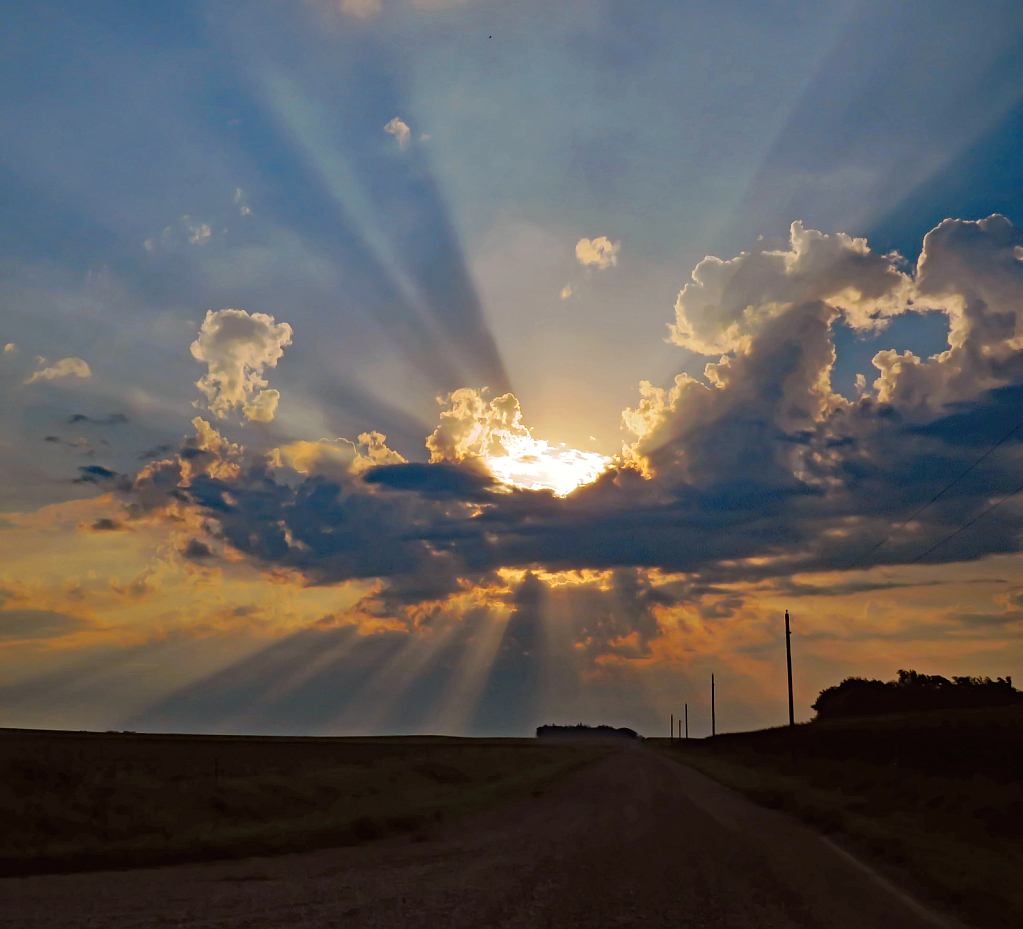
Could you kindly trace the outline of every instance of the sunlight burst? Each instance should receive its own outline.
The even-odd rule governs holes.
[[[559,496],[565,496],[580,486],[592,482],[610,465],[611,459],[598,453],[581,451],[564,445],[551,446],[545,441],[522,435],[502,437],[502,445],[508,454],[485,457],[485,463],[492,474],[502,483],[526,489],[549,489]]]

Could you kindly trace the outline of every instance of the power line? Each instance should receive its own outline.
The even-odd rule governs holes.
[[[907,564],[913,564],[925,557],[952,539],[1003,503],[1010,499],[1023,490],[1023,483],[1012,492],[988,507],[975,517],[946,537],[934,545],[911,560]]]
[[[984,460],[1018,431],[1023,427],[1023,419],[1018,424],[988,449],[964,471],[956,477],[904,521],[897,526],[879,542],[852,562],[846,570],[850,570],[885,544],[897,533],[907,525],[918,517],[944,494],[973,470]],[[956,532],[953,536],[973,522],[974,520]],[[940,547],[947,539],[938,544]],[[1011,496],[1019,491],[1015,491]]]

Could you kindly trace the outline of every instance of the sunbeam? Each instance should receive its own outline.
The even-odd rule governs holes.
[[[472,629],[443,690],[435,704],[432,712],[437,732],[460,735],[472,732],[472,722],[478,710],[480,699],[505,633],[509,615],[505,611],[466,618],[472,625]]]

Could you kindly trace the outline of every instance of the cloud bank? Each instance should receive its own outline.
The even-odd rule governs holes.
[[[426,440],[429,462],[408,462],[389,449],[382,434],[294,443],[254,456],[227,442],[202,419],[173,456],[145,467],[128,492],[136,513],[198,511],[211,539],[267,571],[287,570],[315,585],[374,579],[381,585],[357,610],[415,625],[434,609],[454,609],[468,590],[496,605],[507,602],[510,572],[530,572],[539,597],[580,618],[578,643],[594,654],[643,655],[649,651],[665,609],[689,602],[712,619],[730,616],[743,604],[727,584],[788,583],[793,574],[843,571],[969,466],[1018,419],[1023,386],[1023,235],[1000,215],[974,222],[947,220],[929,233],[915,269],[894,254],[878,255],[861,239],[821,234],[793,223],[788,249],[751,251],[728,261],[705,259],[680,293],[670,337],[687,348],[718,356],[698,375],[680,374],[669,388],[641,384],[639,403],[622,415],[631,436],[618,460],[596,462],[591,481],[567,492],[529,481],[530,467],[552,467],[558,451],[533,438],[516,397],[462,388],[441,400],[440,425]],[[973,515],[1023,483],[1023,464],[1013,439],[877,550],[866,564],[961,561],[1020,549],[1020,512],[1012,501],[985,516],[983,532],[968,532],[929,550]],[[882,350],[873,358],[877,377],[852,402],[831,390],[834,326],[840,321],[859,330],[883,329],[894,315],[940,310],[949,318],[949,348],[927,360]],[[220,359],[210,407],[244,406],[263,384],[258,375],[290,338],[290,328],[237,310],[208,315],[198,352]],[[558,573],[575,572],[571,595],[559,590]]]

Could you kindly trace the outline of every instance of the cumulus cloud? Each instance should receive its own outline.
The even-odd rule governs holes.
[[[560,291],[560,298],[563,300],[570,298],[573,295],[574,291],[571,285],[567,285]]]
[[[192,357],[208,366],[208,373],[196,383],[207,398],[210,411],[220,418],[226,418],[233,409],[240,409],[248,420],[268,423],[273,419],[280,396],[277,390],[269,389],[263,374],[267,367],[275,367],[285,348],[292,340],[292,327],[286,323],[276,323],[274,317],[260,313],[250,314],[243,310],[224,309],[217,311],[208,311],[197,338],[190,346]]]
[[[410,128],[400,117],[393,117],[384,127],[384,131],[395,136],[400,146],[403,147],[408,141],[410,137]]]
[[[511,392],[487,401],[480,391],[469,388],[462,388],[453,392],[445,399],[437,400],[445,407],[440,414],[440,424],[425,444],[431,453],[431,461],[459,461],[507,455],[516,441],[529,440],[530,434],[522,419],[522,410],[518,400]]]
[[[22,383],[27,385],[42,380],[53,380],[71,377],[78,378],[91,378],[91,371],[89,365],[79,357],[66,357],[48,365],[46,359],[39,357],[36,363],[41,367]]]
[[[14,343],[8,343],[4,345],[3,352],[4,356],[11,357],[16,357],[19,353],[19,347]]]
[[[406,459],[386,446],[386,436],[376,431],[360,434],[357,444],[343,438],[312,441],[300,440],[273,450],[269,457],[270,463],[277,467],[286,467],[298,473],[326,477],[341,478],[350,474],[357,474],[375,466],[405,463]]]
[[[940,309],[950,317],[949,350],[926,360],[890,352],[880,352],[873,361],[881,374],[873,384],[879,400],[910,409],[925,407],[935,412],[950,403],[973,399],[978,393],[1018,381],[1023,371],[1023,264],[1017,255],[1023,235],[1005,216],[996,215],[974,222],[948,218],[927,234],[917,265],[913,296],[917,307]]]
[[[616,265],[618,253],[620,249],[620,242],[612,242],[605,236],[593,239],[583,238],[578,241],[575,248],[576,257],[581,264],[595,266],[601,270]]]
[[[971,464],[1019,413],[1008,413],[1023,378],[1023,270],[1014,255],[1022,234],[999,216],[973,222],[947,220],[927,235],[914,276],[899,270],[897,256],[874,256],[862,241],[794,229],[789,252],[745,255],[726,263],[711,259],[700,264],[711,276],[694,275],[695,293],[715,278],[716,292],[733,298],[695,301],[691,284],[680,294],[680,340],[688,347],[730,351],[705,367],[702,380],[683,374],[669,390],[642,384],[640,405],[625,413],[625,423],[640,439],[630,450],[651,474],[692,487],[715,488],[719,503],[733,502],[753,511],[766,504],[778,507],[776,534],[792,533],[792,553],[802,546],[803,564],[846,566],[903,515],[913,511]],[[870,326],[895,313],[930,309],[946,312],[950,322],[950,349],[923,361],[910,353],[881,352],[873,359],[880,377],[852,403],[832,392],[829,375],[835,357],[831,326],[841,317],[853,325]],[[935,505],[876,555],[884,560],[900,561],[919,556],[983,507],[992,494],[1011,492],[1021,481],[1014,458],[1007,454],[978,468],[973,481]],[[990,515],[985,534],[928,553],[928,559],[951,560],[1017,548],[1012,510]],[[743,268],[759,286],[744,292]],[[811,261],[807,247],[820,253]]]
[[[209,546],[200,540],[192,538],[188,541],[181,553],[187,560],[201,562],[213,557],[213,552]]]
[[[906,310],[910,278],[899,270],[899,256],[872,253],[865,240],[840,233],[832,236],[804,228],[802,222],[791,223],[789,250],[754,249],[727,261],[709,255],[692,271],[692,279],[679,294],[675,307],[676,321],[670,328],[670,341],[703,355],[714,355],[742,350],[765,324],[791,307],[820,304],[822,314],[834,319],[843,314],[852,327],[862,329],[883,325],[884,318]]]
[[[168,510],[187,502],[186,491],[196,479],[203,477],[230,479],[239,476],[244,450],[242,446],[230,442],[200,416],[191,420],[196,433],[184,439],[171,457],[151,461],[141,469],[130,486],[130,503],[127,515],[134,518],[156,511]],[[166,446],[162,446],[143,456],[153,458],[172,449]]]

